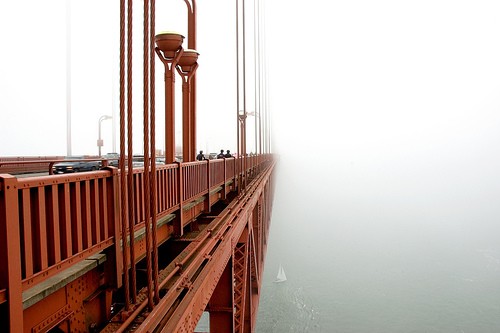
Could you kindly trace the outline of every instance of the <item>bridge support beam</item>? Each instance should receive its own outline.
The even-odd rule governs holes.
[[[217,333],[234,332],[234,322],[233,318],[234,316],[233,311],[234,307],[233,290],[233,261],[230,259],[224,270],[208,304],[207,310],[210,314],[210,333]]]
[[[233,258],[235,264],[234,273],[234,287],[235,309],[235,332],[251,332],[244,329],[245,323],[249,316],[248,305],[249,300],[248,285],[249,244],[248,239],[249,233],[247,225],[240,238],[240,242],[235,246]]]

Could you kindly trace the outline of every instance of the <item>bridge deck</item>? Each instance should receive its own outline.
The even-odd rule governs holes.
[[[203,311],[210,311],[213,324],[223,321],[218,303],[229,301],[221,296],[235,287],[222,278],[228,274],[243,276],[238,286],[241,296],[252,282],[260,279],[270,214],[273,163],[273,155],[261,155],[242,159],[225,159],[158,166],[156,172],[157,187],[155,220],[158,255],[158,276],[150,276],[146,258],[150,258],[152,248],[148,250],[145,215],[146,203],[142,182],[145,176],[144,169],[133,169],[133,207],[121,207],[120,170],[113,167],[93,172],[25,178],[16,178],[7,174],[0,175],[0,264],[6,268],[0,275],[0,321],[8,323],[10,332],[38,332],[56,330],[67,332],[143,330],[166,327],[193,331]],[[225,308],[237,310],[231,317],[232,325],[244,325],[245,303],[251,301],[252,290],[246,298],[232,299]],[[132,213],[134,242],[130,243],[130,229],[126,228],[123,240],[123,222],[121,218],[123,208]],[[153,277],[158,279],[158,304],[151,306],[147,298],[155,289],[150,289]],[[124,286],[124,273],[134,277],[136,289],[132,285]],[[124,288],[130,288],[131,299],[127,302]],[[235,251],[240,247],[247,255],[238,257]]]

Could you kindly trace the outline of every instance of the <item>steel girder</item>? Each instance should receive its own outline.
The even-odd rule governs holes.
[[[264,258],[266,247],[256,245],[255,233],[262,233],[261,239],[265,239],[269,229],[270,209],[272,197],[269,193],[272,189],[274,161],[262,173],[247,186],[246,190],[237,198],[198,235],[174,261],[161,272],[161,288],[165,293],[156,306],[149,312],[140,326],[130,330],[136,332],[193,332],[204,310],[210,312],[211,332],[252,332],[255,323],[263,261],[257,258]]]

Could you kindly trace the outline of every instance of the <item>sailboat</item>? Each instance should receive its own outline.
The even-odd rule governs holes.
[[[287,280],[286,275],[283,268],[281,264],[280,264],[276,280],[273,282],[278,283],[285,282]]]

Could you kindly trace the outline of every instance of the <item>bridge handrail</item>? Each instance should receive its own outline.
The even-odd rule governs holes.
[[[0,173],[25,173],[46,172],[50,170],[53,164],[63,161],[64,157],[45,158],[47,157],[34,158],[27,160],[23,158],[19,157],[13,158],[8,158],[2,157],[0,160]]]
[[[13,174],[18,173],[28,173],[47,172],[53,175],[52,168],[55,164],[65,162],[87,162],[98,161],[102,163],[102,167],[107,167],[110,161],[119,160],[116,158],[110,158],[92,157],[81,159],[67,159],[63,157],[50,158],[46,159],[42,159],[24,160],[19,157],[18,156],[17,160],[12,159],[6,160],[6,158],[0,158],[0,173],[9,173]]]
[[[24,290],[65,268],[94,254],[112,245],[115,234],[115,224],[117,213],[113,208],[116,200],[117,170],[112,170],[94,172],[26,178],[17,179],[16,184],[18,195],[18,206],[17,219],[20,232],[21,270]]]
[[[106,249],[119,256],[116,252],[121,251],[120,240],[120,231],[119,168],[108,167],[103,170],[91,172],[24,178],[18,178],[5,174],[0,174],[0,267],[7,267],[6,271],[0,274],[0,299],[17,300],[22,299],[17,295],[74,264]],[[242,170],[244,158],[229,158],[217,160],[160,165],[156,167],[157,190],[157,213],[158,217],[174,212],[188,202],[209,194],[212,189],[233,181],[233,190],[237,186],[238,170]],[[133,169],[134,217],[136,227],[144,222],[143,168]],[[247,157],[245,175],[249,175],[270,159],[269,155]],[[181,174],[183,179],[181,192],[178,181]],[[179,193],[184,193],[182,200]]]

